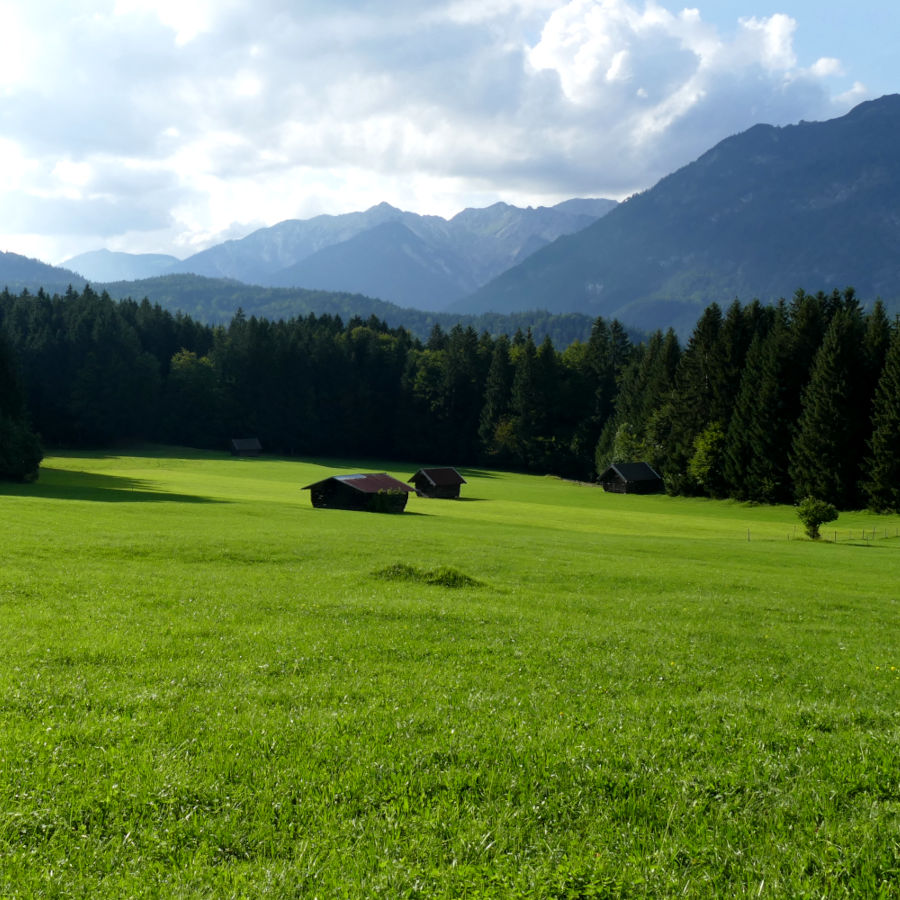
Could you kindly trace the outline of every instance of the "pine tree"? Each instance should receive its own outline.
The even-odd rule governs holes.
[[[11,347],[4,332],[0,330],[0,478],[21,481],[31,481],[37,477],[39,465],[43,456],[37,436],[30,429],[25,410],[24,391],[20,382]]]
[[[680,355],[680,348],[674,331],[670,328],[664,336],[660,330],[653,333],[646,342],[630,350],[627,362],[619,376],[614,415],[606,421],[595,448],[596,471],[602,471],[613,461],[645,460],[656,466],[661,464],[646,438],[647,426],[655,410],[665,403],[670,394]]]
[[[485,385],[484,398],[479,421],[478,433],[482,448],[491,458],[502,458],[506,450],[498,438],[497,428],[508,418],[510,406],[513,375],[513,369],[510,357],[510,341],[506,335],[500,335],[495,342]]]
[[[771,329],[763,343],[760,378],[754,399],[749,431],[751,453],[746,483],[748,499],[760,502],[784,503],[792,501],[789,462],[793,430],[796,424],[792,418],[788,372],[793,366],[787,320],[783,306],[779,306]]]
[[[793,422],[790,417],[787,393],[789,380],[787,374],[792,366],[786,307],[782,302],[773,311],[774,319],[766,335],[757,334],[746,357],[740,389],[728,429],[725,450],[725,475],[731,495],[739,499],[761,502],[786,502],[792,498],[787,470]]]
[[[871,311],[866,317],[866,328],[864,342],[864,362],[867,372],[873,377],[881,373],[884,366],[886,357],[891,340],[891,327],[882,301],[877,299]]]
[[[875,392],[872,435],[868,443],[869,451],[865,461],[866,479],[863,486],[869,508],[879,512],[900,512],[900,323],[894,329],[882,372]]]
[[[839,309],[834,315],[813,364],[809,382],[803,393],[802,409],[793,443],[790,466],[795,498],[811,497],[832,503],[840,508],[848,508],[857,497],[857,479],[860,454],[858,450],[860,427],[858,420],[861,398],[859,389],[862,324],[858,311]]]
[[[694,442],[710,422],[719,420],[717,415],[725,406],[724,386],[726,365],[721,338],[722,324],[721,310],[714,302],[701,314],[678,365],[670,398],[665,407],[657,410],[655,416],[658,423],[665,422],[665,428],[656,431],[655,440],[663,440],[662,453],[665,459],[664,469],[671,477],[670,484],[679,484],[686,478],[688,465],[694,450]]]
[[[534,462],[539,421],[541,417],[537,379],[537,351],[530,331],[521,346],[517,348],[514,357],[514,372],[511,392],[512,432],[517,463],[528,466]]]
[[[750,500],[753,492],[750,476],[750,467],[754,454],[752,432],[755,415],[758,409],[757,401],[763,376],[763,362],[765,347],[763,339],[757,335],[754,339],[747,354],[735,406],[730,419],[723,450],[723,476],[729,495],[740,500]]]

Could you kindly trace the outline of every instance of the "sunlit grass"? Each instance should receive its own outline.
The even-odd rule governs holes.
[[[412,499],[402,516],[313,509],[301,487],[336,471],[385,470],[405,480],[417,469],[384,462],[252,460],[158,450],[123,456],[81,454],[50,458],[37,485],[0,487],[0,896],[588,897],[593,896],[898,896],[900,818],[900,541],[897,518],[842,514],[837,543],[807,541],[791,509],[657,497],[623,497],[554,479],[467,470],[462,502]]]

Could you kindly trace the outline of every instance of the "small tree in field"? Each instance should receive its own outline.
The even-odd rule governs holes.
[[[798,516],[804,525],[807,534],[811,539],[816,540],[820,537],[819,527],[823,524],[836,520],[838,516],[838,512],[834,505],[826,501],[819,500],[809,496],[799,503],[797,509]]]

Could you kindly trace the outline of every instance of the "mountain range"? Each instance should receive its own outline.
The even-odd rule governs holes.
[[[613,318],[642,331],[672,326],[685,335],[708,303],[789,298],[798,288],[813,292],[854,287],[864,303],[881,297],[889,308],[900,311],[900,116],[900,94],[862,103],[840,118],[778,127],[762,124],[724,140],[696,160],[620,204],[603,200],[572,200],[554,207],[523,210],[503,204],[463,211],[451,219],[406,213],[383,203],[364,212],[283,222],[177,262],[173,257],[98,253],[67,260],[68,267],[106,285],[113,296],[163,298],[167,308],[220,321],[240,305],[261,315],[306,314],[311,303],[324,303],[325,291],[340,292],[339,309],[385,309],[396,323],[402,306],[425,311],[417,320],[449,322],[456,316],[536,310]],[[85,283],[81,276],[12,254],[0,254],[0,285],[57,290]],[[167,275],[147,281],[129,280],[152,273]],[[304,293],[291,284],[319,290]]]
[[[499,312],[537,308],[616,317],[634,327],[650,330],[665,324],[690,328],[701,309],[713,301],[727,304],[733,299],[771,301],[792,295],[799,287],[814,293],[853,286],[864,302],[880,298],[897,309],[900,291],[900,95],[891,95],[859,105],[839,119],[781,127],[759,125],[721,142],[692,163],[661,180],[652,189],[631,197],[596,223],[541,249],[451,308],[460,312],[489,309]]]
[[[560,236],[585,228],[617,205],[615,201],[603,199],[573,199],[552,207],[520,208],[500,202],[484,209],[467,209],[448,220],[438,216],[420,216],[382,203],[365,211],[334,216],[322,215],[306,220],[289,220],[258,230],[241,239],[227,241],[180,261],[168,255],[137,255],[96,251],[71,258],[63,264],[93,282],[110,282],[176,274],[190,274],[235,280],[264,287],[297,287],[309,289],[361,293],[400,305],[430,311],[443,309]]]

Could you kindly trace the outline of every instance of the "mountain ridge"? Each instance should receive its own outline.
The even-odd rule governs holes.
[[[631,197],[598,221],[541,249],[450,308],[459,312],[485,311],[510,312],[518,308],[542,308],[619,318],[633,327],[647,329],[670,323],[684,330],[707,303],[757,299],[768,303],[802,288],[811,292],[853,286],[862,298],[900,301],[900,215],[900,162],[893,150],[900,136],[900,94],[861,104],[838,119],[784,126],[759,125],[724,140],[644,192]],[[669,321],[659,321],[662,308]]]
[[[170,274],[195,274],[213,278],[228,278],[259,286],[321,288],[358,291],[403,305],[420,305],[432,309],[462,297],[560,235],[581,229],[616,206],[616,200],[574,198],[552,207],[522,208],[499,202],[483,209],[466,209],[449,219],[403,211],[383,202],[360,212],[287,220],[256,230],[243,238],[229,240],[171,264],[160,264],[161,256],[152,254],[134,255],[136,270],[127,272],[127,255],[96,251],[66,260],[66,266],[81,265],[81,273],[91,280],[124,280]],[[407,232],[384,228],[391,222],[403,225]],[[389,237],[393,235],[398,244],[392,246]]]

